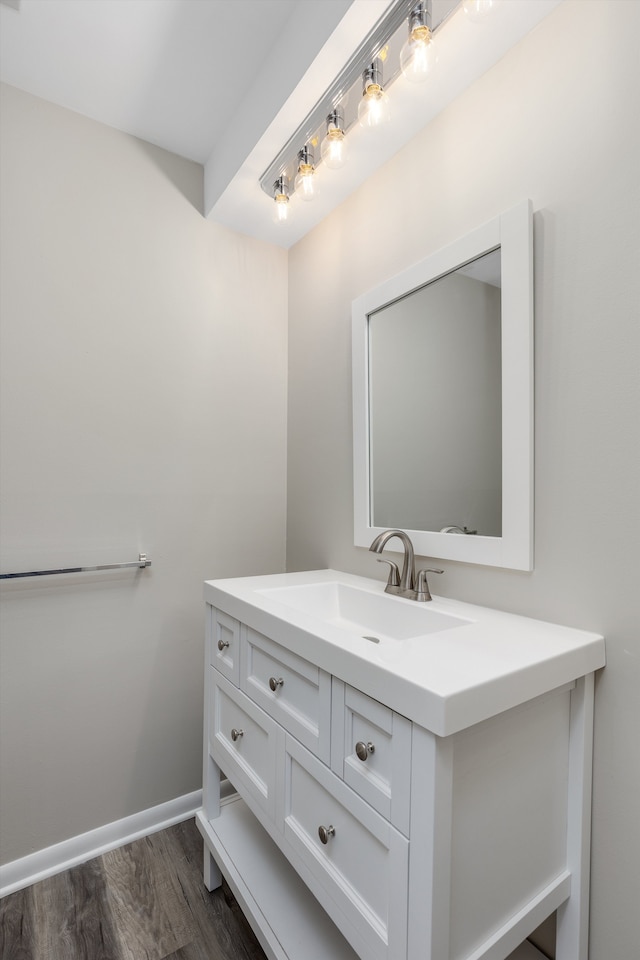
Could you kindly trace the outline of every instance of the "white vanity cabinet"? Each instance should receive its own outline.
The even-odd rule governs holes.
[[[303,574],[207,583],[208,615],[205,696],[204,801],[196,820],[205,842],[205,883],[213,890],[223,873],[271,960],[521,960],[541,956],[525,939],[551,912],[558,910],[557,960],[586,960],[591,738],[594,669],[604,662],[602,639],[573,630],[561,653],[555,685],[550,670],[539,672],[536,696],[513,670],[507,672],[516,688],[510,707],[487,708],[504,702],[503,683],[470,685],[463,647],[474,633],[450,630],[451,664],[459,662],[464,702],[442,692],[446,673],[443,653],[423,680],[420,659],[404,664],[406,688],[398,677],[413,641],[369,656],[366,639],[359,660],[347,639],[327,631],[310,634],[308,621],[272,608],[259,587]],[[425,683],[424,700],[434,695],[451,708],[428,725],[409,683]],[[473,625],[480,609],[461,604],[455,608],[462,624]],[[539,625],[540,662],[551,659],[544,623]],[[248,604],[240,586],[256,587],[254,602]],[[525,618],[510,617],[509,631]]]

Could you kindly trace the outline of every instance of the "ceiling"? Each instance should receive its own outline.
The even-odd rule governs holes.
[[[383,140],[360,143],[354,129],[352,157],[356,157],[324,191],[319,203],[305,204],[284,230],[272,223],[270,201],[259,188],[258,178],[325,90],[357,46],[386,10],[392,0],[90,0],[0,0],[0,80],[205,165],[205,213],[232,228],[288,247],[301,237],[475,78],[484,72],[561,0],[495,0],[491,23],[473,26],[458,9],[441,30],[443,42],[450,44],[435,92],[410,89],[404,108],[401,103]]]
[[[253,79],[303,0],[86,0],[1,0],[0,77],[5,82],[204,164],[252,85]],[[330,30],[350,3],[324,3],[317,5],[324,10]]]

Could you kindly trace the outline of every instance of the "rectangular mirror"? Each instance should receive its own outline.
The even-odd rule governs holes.
[[[354,496],[356,545],[368,547],[376,535],[389,527],[407,530],[419,555],[527,570],[533,569],[533,374],[532,211],[527,201],[363,295],[353,305]]]

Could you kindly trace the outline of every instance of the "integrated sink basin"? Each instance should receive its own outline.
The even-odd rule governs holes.
[[[381,640],[405,640],[464,626],[471,621],[435,610],[428,604],[403,599],[386,594],[379,594],[337,581],[265,589],[257,591],[267,599],[280,603],[292,609],[321,620],[327,624],[356,634],[375,643]]]
[[[358,690],[443,737],[559,687],[604,665],[604,642],[601,636],[443,597],[421,602],[386,594],[383,582],[331,569],[208,581],[205,585],[205,600],[237,623],[279,645]],[[240,670],[237,655],[229,652],[225,635],[220,655]]]

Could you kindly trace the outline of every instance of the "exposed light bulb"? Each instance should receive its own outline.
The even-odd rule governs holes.
[[[275,196],[275,206],[274,221],[278,224],[287,222],[289,218],[289,198],[283,195]]]
[[[301,169],[295,179],[295,192],[299,194],[302,200],[308,201],[314,199],[316,195],[316,189],[314,179],[314,170],[306,165]]]
[[[298,152],[298,171],[294,183],[295,192],[305,201],[313,200],[317,195],[318,192],[313,161],[313,154],[310,148],[306,146]]]
[[[377,127],[389,121],[391,117],[389,99],[382,86],[382,66],[380,60],[377,60],[363,72],[363,94],[358,106],[358,119],[361,126],[365,128]]]
[[[327,133],[321,144],[321,157],[326,166],[332,169],[338,169],[342,167],[346,161],[348,151],[344,128],[344,119],[341,111],[335,110],[327,118]]]
[[[426,80],[435,60],[433,52],[432,34],[427,22],[427,8],[425,3],[419,3],[411,12],[409,19],[409,36],[402,48],[400,55],[400,61],[401,71],[407,80],[418,83]]]
[[[282,176],[274,182],[274,202],[273,219],[276,224],[284,223],[288,221],[290,212],[289,203],[289,196],[288,181],[286,177]]]
[[[390,117],[389,99],[382,89],[376,85],[370,85],[359,104],[358,109],[358,118],[361,126],[367,128],[379,126],[389,121]]]
[[[464,0],[463,7],[465,13],[472,22],[479,22],[485,19],[492,11],[494,0]]]

